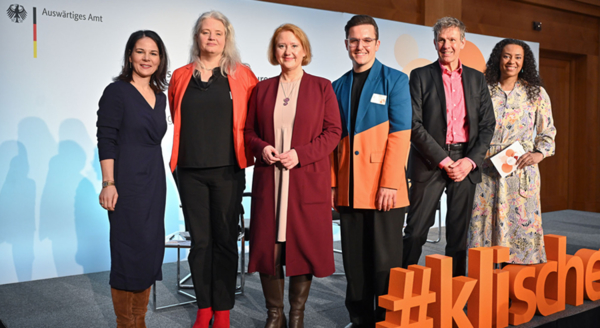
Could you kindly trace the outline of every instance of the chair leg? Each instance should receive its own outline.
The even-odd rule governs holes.
[[[435,240],[433,240],[427,239],[427,242],[432,243],[438,243],[441,241],[442,231],[442,227],[441,204],[441,200],[439,200],[438,203],[436,211],[438,214],[438,238]]]

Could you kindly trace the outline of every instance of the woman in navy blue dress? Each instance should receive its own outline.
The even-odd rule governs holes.
[[[137,31],[130,36],[126,46],[121,74],[105,89],[99,104],[97,127],[99,155],[102,171],[102,190],[99,197],[100,205],[108,211],[110,226],[111,265],[110,280],[112,298],[118,327],[145,327],[144,321],[151,287],[154,282],[163,278],[161,269],[164,253],[164,217],[166,197],[166,179],[161,147],[161,141],[167,129],[165,111],[167,98],[163,92],[166,86],[167,56],[164,44],[158,35],[151,31]]]

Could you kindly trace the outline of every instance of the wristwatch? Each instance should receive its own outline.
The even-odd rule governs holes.
[[[112,185],[115,185],[115,182],[113,181],[103,181],[102,184],[102,188],[105,188]]]

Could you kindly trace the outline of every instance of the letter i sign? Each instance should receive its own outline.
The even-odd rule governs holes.
[[[436,302],[435,292],[430,291],[431,268],[415,265],[411,265],[408,269],[396,268],[391,269],[388,295],[383,295],[379,297],[379,306],[386,309],[386,321],[376,323],[376,328],[392,328],[396,327],[409,328],[433,328],[433,319],[427,316],[427,305]]]

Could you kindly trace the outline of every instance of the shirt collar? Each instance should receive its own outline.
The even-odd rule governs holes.
[[[452,72],[450,71],[443,65],[441,63],[438,58],[438,64],[439,64],[443,74],[447,74],[450,75],[454,72],[458,73],[459,76],[462,76],[463,66],[462,68],[462,63],[460,59],[458,61],[458,66],[456,70]]]
[[[519,88],[523,87],[523,82],[522,84],[521,79],[518,79],[515,83],[515,84],[513,88],[513,90]],[[497,85],[498,89],[503,90],[501,86],[501,83],[499,82],[497,82]]]

